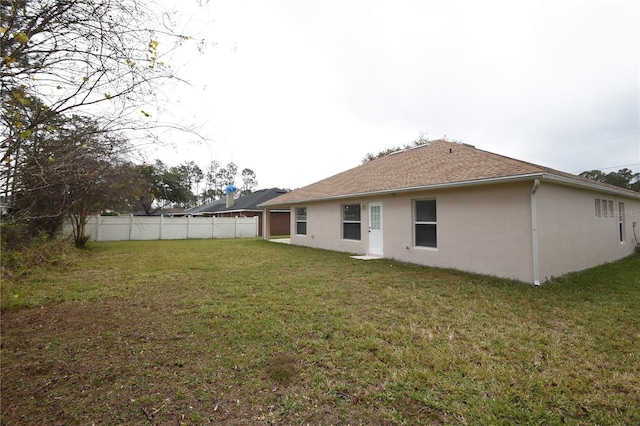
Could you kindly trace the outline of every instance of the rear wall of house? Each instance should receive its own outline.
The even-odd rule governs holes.
[[[295,235],[295,207],[292,211],[292,243],[302,245],[364,255],[368,252],[368,203],[382,202],[384,238],[383,245],[384,257],[430,266],[451,268],[533,282],[530,194],[532,182],[510,184],[499,184],[481,187],[469,187],[461,189],[390,194],[382,196],[327,202],[317,202],[299,206],[307,208],[307,235]],[[414,201],[436,199],[437,219],[437,248],[417,247],[414,240]],[[342,205],[353,203],[361,205],[361,241],[342,239]]]
[[[543,181],[537,193],[540,258],[540,277],[542,281],[574,271],[581,270],[625,257],[633,253],[636,242],[632,223],[640,221],[640,201],[624,197],[547,183]],[[623,234],[621,239],[620,232],[620,221],[621,217],[623,221]],[[598,199],[599,213],[595,208]],[[620,203],[624,204],[620,212]],[[636,224],[636,235],[639,232]],[[609,206],[614,208],[609,212]]]

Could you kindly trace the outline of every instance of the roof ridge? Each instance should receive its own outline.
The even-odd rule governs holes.
[[[435,140],[412,149],[408,148],[364,163],[268,201],[261,205],[271,205],[306,200],[323,199],[404,190],[411,188],[425,188],[453,184],[468,184],[472,182],[491,181],[547,175],[552,176],[566,183],[589,183],[605,190],[609,189],[622,190],[630,195],[637,193],[587,178],[478,148],[468,144],[443,140]]]

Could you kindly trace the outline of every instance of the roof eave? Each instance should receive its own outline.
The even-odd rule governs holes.
[[[518,175],[479,179],[466,181],[450,182],[401,188],[397,188],[359,193],[354,193],[323,197],[300,199],[287,202],[270,204],[266,203],[260,204],[256,207],[267,208],[281,207],[312,202],[337,200],[355,198],[359,198],[396,193],[400,193],[454,188],[503,183],[526,181],[534,179],[541,179],[544,181],[549,181],[564,185],[624,196],[626,197],[640,199],[640,194],[623,188],[608,187],[595,182],[593,183],[561,176],[546,172],[531,173]]]
[[[630,198],[640,199],[640,193],[628,189],[602,185],[596,182],[589,182],[549,173],[543,173],[543,179],[551,181],[568,186],[584,189],[587,189],[610,194],[613,194]]]
[[[495,183],[513,182],[530,180],[536,178],[541,178],[544,173],[534,173],[532,174],[489,178],[466,181],[448,182],[436,184],[415,186],[400,188],[396,188],[358,193],[344,194],[332,196],[312,198],[293,200],[288,202],[271,204],[265,203],[258,205],[258,207],[278,207],[311,202],[336,200],[352,198],[360,198],[379,195],[383,195],[410,192],[453,188],[470,186],[483,185]]]

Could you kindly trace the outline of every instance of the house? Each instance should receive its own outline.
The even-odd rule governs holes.
[[[234,198],[232,194],[228,195],[226,200],[222,199],[213,201],[213,202],[189,209],[183,212],[183,215],[202,216],[233,217],[251,217],[258,216],[260,236],[263,228],[262,223],[262,210],[257,204],[265,202],[275,197],[285,194],[287,190],[276,188],[268,188],[259,190],[238,198]],[[271,211],[269,227],[273,235],[288,235],[290,231],[290,210],[286,209],[276,210]]]
[[[396,152],[262,203],[266,218],[275,210],[291,209],[291,244],[365,255],[369,254],[424,265],[448,268],[515,279],[539,285],[553,277],[584,269],[630,255],[638,243],[640,212],[640,194],[635,192],[475,148],[469,145],[445,141],[434,141],[428,144]],[[268,240],[271,231],[266,224],[262,236]]]
[[[133,213],[133,216],[183,216],[185,209],[183,208],[163,208],[152,211],[149,215],[145,214],[147,213],[143,210],[139,210]]]

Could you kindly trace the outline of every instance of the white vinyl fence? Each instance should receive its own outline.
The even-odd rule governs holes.
[[[94,216],[89,218],[85,231],[92,241],[154,240],[232,238],[254,238],[258,236],[258,217],[203,217],[131,216]],[[64,231],[65,235],[72,235],[71,223],[66,223]]]

